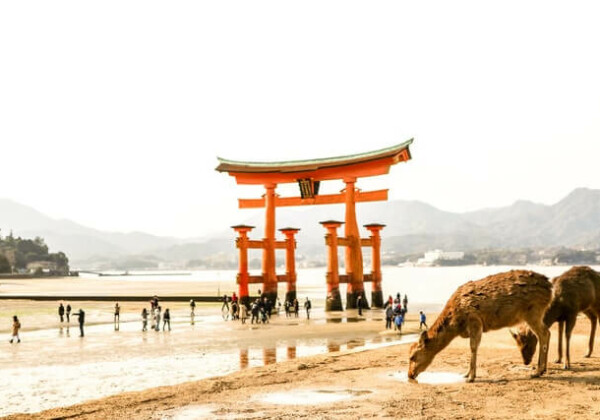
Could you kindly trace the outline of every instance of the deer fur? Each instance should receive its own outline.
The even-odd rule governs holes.
[[[475,380],[477,352],[483,332],[508,327],[525,322],[544,344],[539,356],[538,367],[534,377],[542,375],[546,369],[548,345],[550,334],[542,319],[550,302],[552,286],[547,277],[531,271],[513,270],[513,271],[492,275],[480,280],[469,282],[459,287],[450,298],[442,311],[430,329],[422,333],[418,342],[413,344],[410,350],[408,376],[412,381],[427,368],[437,353],[442,350],[457,336],[470,339],[471,356],[469,370],[465,376],[470,383]]]
[[[572,267],[571,269],[552,280],[553,288],[552,300],[542,320],[549,329],[555,322],[559,322],[558,353],[558,358],[554,363],[561,363],[563,354],[562,340],[563,336],[563,330],[566,340],[566,357],[564,363],[564,369],[570,369],[570,339],[579,312],[583,312],[591,321],[591,329],[588,346],[588,352],[584,357],[590,357],[593,351],[594,341],[597,323],[600,316],[600,274],[587,266]],[[528,328],[523,326],[515,333],[511,332],[520,350],[525,364],[529,364],[537,346],[537,338]]]

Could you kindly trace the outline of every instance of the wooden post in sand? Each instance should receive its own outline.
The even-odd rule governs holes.
[[[325,236],[326,244],[328,248],[327,269],[326,277],[327,287],[327,294],[325,307],[325,311],[342,311],[343,309],[339,288],[338,245],[337,228],[341,226],[344,222],[334,221],[333,220],[320,222],[327,230],[327,234]]]
[[[237,281],[239,288],[238,292],[240,304],[249,305],[250,301],[248,284],[249,282],[248,259],[248,250],[249,244],[248,233],[255,227],[246,225],[237,225],[232,227],[239,235],[236,241],[236,245],[239,250],[239,267],[237,277]]]
[[[286,228],[279,229],[286,237],[285,241],[286,257],[285,261],[286,267],[286,278],[287,288],[285,301],[293,302],[296,297],[296,281],[297,277],[295,265],[295,254],[296,242],[294,238],[295,234],[301,229],[288,227]]]
[[[371,294],[372,306],[378,308],[383,308],[384,303],[381,285],[382,281],[381,262],[381,240],[380,231],[386,226],[382,224],[371,223],[363,226],[370,231],[371,235],[370,239],[372,250],[372,270],[371,274],[372,290]]]

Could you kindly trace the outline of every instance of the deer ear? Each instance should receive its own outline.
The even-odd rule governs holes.
[[[516,340],[517,340],[518,335],[511,329],[509,329],[509,331],[512,337]]]

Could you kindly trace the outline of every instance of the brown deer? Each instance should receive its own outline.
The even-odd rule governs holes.
[[[588,346],[588,352],[584,357],[590,357],[593,350],[597,322],[600,315],[600,274],[589,267],[582,266],[572,268],[560,276],[553,279],[553,294],[551,302],[542,320],[547,327],[551,327],[555,322],[559,321],[558,354],[558,358],[555,363],[562,363],[562,347],[563,330],[566,340],[566,356],[563,369],[570,369],[570,339],[579,312],[583,312],[591,321],[591,329]],[[537,344],[537,338],[529,329],[523,326],[519,329],[517,333],[511,332],[520,350],[525,364],[529,364],[535,352]]]
[[[480,280],[468,282],[457,289],[447,302],[442,312],[429,330],[422,333],[418,342],[413,344],[410,350],[408,378],[413,380],[427,368],[437,353],[442,350],[457,336],[470,339],[471,357],[469,369],[465,375],[470,383],[476,378],[476,364],[477,352],[483,332],[512,326],[522,322],[527,323],[542,343],[537,370],[533,377],[541,376],[546,371],[548,343],[551,333],[541,320],[551,300],[552,285],[545,276],[531,271],[513,270],[513,271],[492,275]]]

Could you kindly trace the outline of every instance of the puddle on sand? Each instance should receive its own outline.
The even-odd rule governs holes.
[[[176,410],[166,413],[159,418],[162,420],[184,420],[207,419],[211,419],[215,418],[214,411],[216,407],[209,406],[197,405],[193,405]]]
[[[417,378],[417,382],[421,384],[429,384],[434,385],[451,384],[465,382],[465,379],[462,374],[451,372],[426,372],[428,371],[420,373]],[[397,372],[390,375],[394,378],[402,382],[408,382],[408,377],[407,372]]]
[[[371,391],[365,390],[294,390],[296,391],[284,392],[278,392],[261,395],[255,398],[262,402],[281,405],[313,405],[325,403],[332,403],[352,398],[358,396],[371,393]]]

